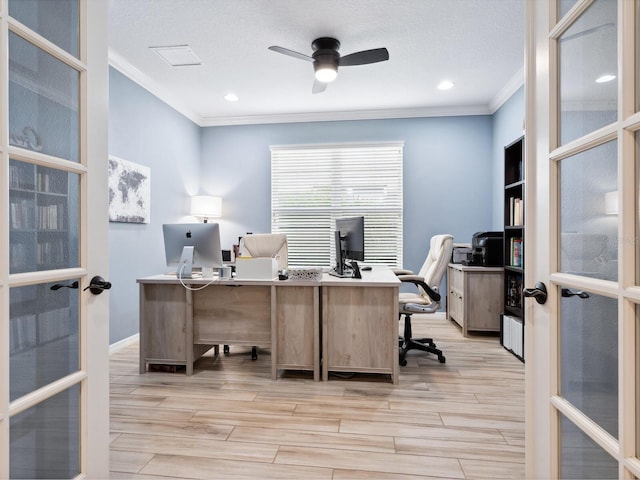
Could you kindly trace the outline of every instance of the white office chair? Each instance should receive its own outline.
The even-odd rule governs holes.
[[[281,271],[286,269],[288,265],[288,244],[286,234],[246,234],[242,240],[242,255],[257,258],[276,258],[278,263],[278,269]],[[251,356],[252,360],[257,360],[257,346],[253,346]],[[229,353],[229,346],[224,344],[224,354]]]
[[[412,338],[411,323],[411,315],[415,313],[434,313],[439,309],[441,304],[440,300],[439,287],[448,264],[451,260],[453,248],[453,236],[448,234],[440,234],[432,237],[430,241],[430,249],[423,265],[417,275],[409,270],[393,270],[402,282],[414,284],[417,288],[416,292],[403,292],[399,294],[399,314],[405,316],[404,329],[404,334],[399,340],[399,361],[402,366],[406,365],[406,355],[409,350],[417,349],[435,354],[441,363],[445,363],[446,360],[441,350],[437,348],[432,338],[422,338],[416,339]]]

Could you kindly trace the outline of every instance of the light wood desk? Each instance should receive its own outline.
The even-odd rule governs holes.
[[[398,294],[400,282],[391,269],[375,266],[372,271],[362,271],[362,279],[338,278],[325,274],[322,281],[322,370],[323,380],[327,381],[329,372],[356,372],[389,374],[394,384],[398,383],[399,356],[398,349],[399,328],[398,323]]]
[[[310,370],[314,372],[314,379],[319,380],[319,296],[320,282],[264,280],[216,280],[204,289],[193,291],[184,288],[174,275],[157,275],[138,279],[140,294],[140,373],[146,372],[147,364],[185,365],[187,375],[193,374],[193,363],[211,348],[229,344],[267,347],[271,349],[272,377],[276,378],[278,369]],[[190,287],[198,288],[211,280],[197,278],[183,281]]]
[[[343,279],[324,274],[321,281],[295,280],[216,280],[204,289],[193,291],[184,288],[175,276],[159,275],[138,279],[140,291],[140,373],[146,372],[147,364],[185,365],[187,375],[193,374],[193,362],[213,347],[223,344],[255,345],[271,348],[272,378],[276,379],[278,369],[307,370],[314,372],[314,380],[319,380],[321,355],[323,351],[323,379],[327,380],[329,371],[383,373],[391,375],[393,382],[398,383],[398,288],[400,283],[390,269],[379,267],[362,273],[363,279]],[[184,283],[195,288],[210,281],[205,279],[190,279]],[[320,349],[320,319],[321,311],[323,341]]]

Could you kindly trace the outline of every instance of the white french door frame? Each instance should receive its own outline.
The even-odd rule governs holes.
[[[95,296],[83,290],[94,275],[108,276],[108,197],[107,193],[108,123],[108,58],[107,34],[108,0],[79,0],[79,58],[74,57],[8,16],[8,0],[0,0],[0,226],[0,345],[0,478],[9,478],[10,426],[11,417],[74,385],[80,386],[80,478],[109,478],[108,349],[108,294]],[[8,194],[9,176],[9,158],[49,166],[77,174],[80,179],[80,267],[19,274],[9,274],[9,216]],[[8,126],[9,73],[8,42],[10,31],[18,33],[42,50],[80,72],[79,94],[80,162],[76,163],[10,146]],[[53,281],[63,281],[73,278],[80,278],[79,370],[11,402],[9,392],[10,361],[9,290],[14,287]]]
[[[529,260],[525,275],[525,286],[533,286],[538,280],[546,283],[550,298],[544,306],[529,300],[526,305],[525,360],[526,383],[525,440],[527,478],[558,478],[560,469],[559,416],[560,412],[617,461],[619,478],[640,478],[638,415],[640,391],[638,365],[640,358],[638,311],[640,292],[637,279],[639,194],[636,132],[640,131],[640,115],[636,109],[637,67],[636,36],[639,29],[636,0],[618,0],[618,117],[616,122],[562,146],[557,146],[558,118],[558,80],[556,43],[562,32],[592,4],[594,0],[579,0],[559,23],[556,18],[558,0],[526,0],[526,149],[527,207],[526,256]],[[611,140],[617,140],[619,209],[618,220],[618,281],[606,281],[559,272],[558,183],[558,161]],[[559,395],[559,358],[558,345],[559,285],[577,289],[584,289],[618,301],[618,438],[614,438]]]

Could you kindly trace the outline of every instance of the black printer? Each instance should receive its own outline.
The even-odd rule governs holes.
[[[478,232],[473,235],[471,246],[472,251],[470,261],[466,262],[468,265],[487,266],[503,266],[503,241],[504,236],[502,231],[489,231],[487,232]]]

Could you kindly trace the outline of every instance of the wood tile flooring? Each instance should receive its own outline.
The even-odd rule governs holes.
[[[441,365],[433,355],[410,352],[407,367],[401,367],[399,384],[394,386],[385,376],[331,377],[328,382],[314,382],[309,373],[283,371],[276,382],[270,379],[270,356],[268,350],[259,350],[258,361],[250,361],[250,349],[232,346],[230,356],[213,356],[213,350],[197,363],[192,377],[179,373],[138,373],[138,348],[136,344],[111,355],[111,479],[265,479],[331,479],[335,480],[432,478],[463,479],[524,478],[524,365],[500,346],[497,336],[478,335],[463,339],[459,327],[438,315],[414,315],[413,328],[416,336],[433,336],[448,361]]]

